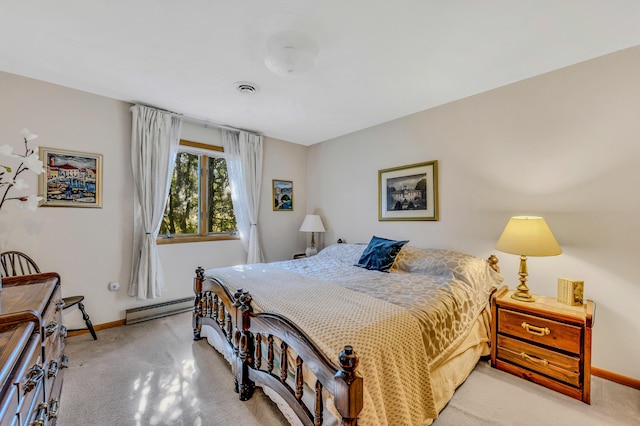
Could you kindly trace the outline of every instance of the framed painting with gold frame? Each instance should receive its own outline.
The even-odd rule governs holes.
[[[438,162],[433,161],[379,170],[378,173],[379,201],[379,221],[439,221],[438,208]]]
[[[102,208],[102,155],[50,148],[40,147],[39,152],[45,171],[40,175],[39,184],[39,192],[43,197],[40,206],[67,207],[85,207]]]

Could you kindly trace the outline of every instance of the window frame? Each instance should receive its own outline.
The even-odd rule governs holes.
[[[240,240],[239,230],[234,233],[219,233],[211,234],[207,232],[206,219],[207,221],[207,212],[209,207],[207,193],[208,183],[208,175],[207,171],[208,165],[208,158],[212,156],[201,151],[225,153],[223,147],[215,145],[181,139],[179,145],[182,147],[194,148],[200,151],[195,155],[198,155],[200,163],[199,172],[199,217],[199,225],[200,233],[187,235],[173,235],[159,234],[156,240],[156,244],[160,245],[198,242],[209,241],[236,240]],[[207,159],[206,166],[202,168],[202,162]],[[224,154],[219,156],[224,158]]]

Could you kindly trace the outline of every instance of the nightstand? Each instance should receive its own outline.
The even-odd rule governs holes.
[[[505,286],[496,291],[492,297],[491,366],[590,404],[591,360],[592,327],[594,319],[594,303],[588,300],[585,305],[571,306],[560,303],[554,298],[535,295],[535,302],[522,302],[511,298],[512,292]]]

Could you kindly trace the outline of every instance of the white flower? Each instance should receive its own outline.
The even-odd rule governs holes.
[[[14,154],[13,153],[13,147],[7,144],[0,146],[0,155],[1,155],[9,157],[14,157],[12,158],[18,157]]]
[[[20,162],[16,168],[11,165],[0,164],[0,211],[6,201],[11,201],[18,200],[21,208],[26,211],[35,211],[43,198],[37,195],[21,196],[11,196],[10,191],[19,191],[30,187],[19,175],[24,171],[29,170],[37,174],[45,172],[42,161],[38,158],[37,149],[30,149],[28,145],[29,141],[38,137],[25,128],[20,132],[24,139],[24,154],[21,155],[13,153],[13,147],[9,145],[0,146],[0,156],[20,159],[17,161],[12,161],[12,163]]]
[[[39,159],[37,153],[33,153],[24,159],[24,166],[35,173],[38,174],[45,172],[45,170],[43,166],[43,162]]]
[[[37,207],[38,207],[39,201],[43,199],[43,197],[35,195],[29,195],[28,197],[24,197],[20,198],[20,207],[25,211],[32,211],[30,212],[36,211]]]
[[[25,189],[29,187],[29,186],[23,179],[17,178],[12,182],[15,189],[19,191],[23,189]]]
[[[30,141],[35,139],[39,136],[30,132],[28,129],[24,128],[23,128],[21,132],[21,134],[26,141]]]

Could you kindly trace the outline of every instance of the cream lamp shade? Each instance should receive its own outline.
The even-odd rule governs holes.
[[[307,257],[315,255],[317,252],[315,245],[314,232],[325,232],[325,228],[319,215],[306,215],[302,225],[299,231],[302,232],[311,232],[311,246],[307,248],[305,253]]]
[[[530,301],[534,301],[534,298],[529,294],[529,290],[526,285],[527,275],[526,256],[553,256],[561,254],[562,250],[556,240],[544,218],[536,216],[515,216],[510,219],[504,229],[496,245],[496,249],[506,253],[521,255],[519,274],[520,278],[520,284],[512,296],[515,300]]]

